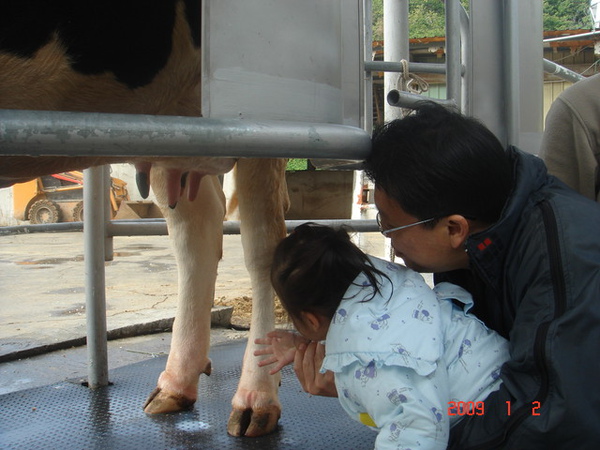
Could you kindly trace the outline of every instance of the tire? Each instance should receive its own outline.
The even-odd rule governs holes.
[[[72,211],[73,219],[73,221],[78,222],[82,222],[83,220],[83,203],[84,202],[80,201],[75,206]]]
[[[61,218],[60,209],[56,203],[52,201],[48,200],[37,200],[31,207],[29,211],[29,218],[31,224],[39,224],[58,223]]]

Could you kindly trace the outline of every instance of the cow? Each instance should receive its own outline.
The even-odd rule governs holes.
[[[211,364],[209,357],[210,316],[218,264],[222,251],[222,224],[225,212],[225,198],[217,176],[235,168],[243,250],[252,285],[253,305],[251,329],[238,388],[232,400],[232,409],[227,428],[228,433],[235,436],[259,436],[275,431],[281,410],[277,394],[279,380],[258,367],[254,358],[254,339],[274,328],[273,295],[268,274],[273,248],[285,234],[284,211],[288,202],[285,181],[285,159],[242,159],[198,157],[193,158],[45,157],[1,156],[0,161],[0,188],[42,175],[125,161],[135,164],[140,191],[145,195],[151,185],[167,222],[178,266],[178,307],[173,329],[172,344],[166,366],[145,405],[145,412],[152,414],[186,410],[196,402],[200,374],[210,374]],[[63,0],[5,0],[0,6],[0,109],[47,110],[189,116],[201,116],[201,0],[99,0],[95,1]]]

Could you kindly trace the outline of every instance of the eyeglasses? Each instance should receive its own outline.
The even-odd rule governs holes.
[[[379,231],[386,237],[390,237],[388,236],[393,232],[404,229],[412,227],[418,225],[430,222],[436,219],[435,217],[427,219],[406,225],[398,227],[385,230],[382,225],[381,222],[380,213],[377,213],[376,219],[379,227]]]

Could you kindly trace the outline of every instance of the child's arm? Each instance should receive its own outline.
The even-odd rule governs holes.
[[[297,348],[300,344],[308,344],[310,341],[304,338],[299,334],[291,331],[275,330],[268,333],[265,338],[256,339],[255,343],[261,345],[266,345],[267,347],[254,351],[254,356],[271,355],[271,356],[258,362],[259,367],[263,367],[272,364],[276,363],[275,367],[268,372],[273,375],[282,369],[284,366],[294,362],[295,353]]]

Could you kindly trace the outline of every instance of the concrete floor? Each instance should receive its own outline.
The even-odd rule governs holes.
[[[0,362],[0,384],[0,394],[51,384],[67,379],[86,378],[88,357],[86,347],[66,348],[14,361],[11,356],[23,351],[42,349],[48,345],[61,347],[66,343],[83,338],[86,332],[83,254],[83,235],[79,232],[0,236]],[[107,326],[109,331],[135,328],[134,337],[109,341],[109,369],[116,368],[168,353],[171,337],[170,332],[144,335],[174,317],[176,304],[176,268],[168,236],[114,237],[115,260],[106,263]],[[252,297],[249,276],[244,266],[240,235],[224,236],[224,255],[220,264],[215,297]],[[363,233],[361,237],[361,247],[366,251],[377,256],[383,255],[383,239],[379,233]],[[247,332],[215,326],[211,334],[213,344],[247,337]]]
[[[86,334],[83,249],[83,234],[76,232],[0,236],[0,356],[19,350],[80,338]],[[146,324],[174,318],[177,296],[177,271],[168,236],[114,237],[114,259],[105,264],[107,327],[109,331],[137,324]],[[240,235],[231,235],[224,238],[224,255],[219,267],[220,274],[216,287],[216,298],[251,296],[250,279],[243,263]]]
[[[83,248],[83,235],[79,232],[0,236],[0,362],[0,394],[51,384],[63,380],[87,376],[87,349],[83,346],[69,348],[69,343],[80,341],[86,335]],[[125,330],[129,338],[109,341],[109,369],[115,368],[168,353],[171,337],[170,332],[154,334],[158,330],[168,328],[175,314],[177,293],[175,261],[168,236],[114,237],[114,260],[106,263],[107,328],[109,332]],[[236,297],[251,296],[249,276],[243,264],[240,236],[232,235],[224,237],[224,257],[220,264],[220,274],[216,288],[216,297]],[[218,327],[212,330],[212,343],[247,337],[247,332]],[[24,351],[43,354],[18,360],[13,358]],[[44,352],[47,347],[61,350]]]

